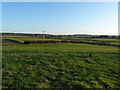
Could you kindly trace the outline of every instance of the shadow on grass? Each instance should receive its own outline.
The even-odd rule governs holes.
[[[17,44],[23,44],[23,43],[15,40],[7,39],[2,39],[2,43],[6,43]]]

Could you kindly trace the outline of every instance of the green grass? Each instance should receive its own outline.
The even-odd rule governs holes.
[[[119,40],[120,39],[106,39],[102,38],[104,39],[101,38],[97,39],[99,38],[94,39],[90,38],[92,39],[87,39],[89,40],[86,39],[87,42],[97,42],[106,41],[106,43],[112,44],[116,44],[116,45],[120,43]],[[85,40],[85,39],[84,38],[84,40]],[[96,41],[93,41],[94,40]],[[112,43],[112,41],[113,41],[113,42]]]
[[[87,37],[89,38],[83,38],[85,37],[81,38],[77,37],[73,36],[74,37],[61,37],[61,39],[65,39],[78,40],[84,40],[88,41],[92,40],[105,41],[118,41],[120,39],[112,39],[100,38],[91,38]]]
[[[7,36],[2,38],[6,38],[18,41],[23,43],[25,41],[33,41],[46,40],[44,41],[50,40],[54,40],[59,41],[61,39],[54,39],[44,38],[46,39],[37,37],[27,36]]]
[[[6,39],[2,39],[2,43],[5,44],[22,44],[20,42],[16,41],[14,41]]]
[[[107,41],[118,41],[118,39],[103,39],[105,38],[101,39],[102,38],[99,39],[98,37],[97,39],[93,39],[91,40],[96,40]]]
[[[115,45],[119,44],[119,39],[113,39],[99,38],[81,38],[77,37],[73,36],[75,37],[61,37],[61,39],[66,40],[79,40],[87,42],[99,43],[97,42],[102,43],[103,43],[104,40],[104,44],[106,40],[106,43],[111,44],[117,44]]]
[[[117,44],[118,43],[118,39],[106,39],[102,38],[104,39],[100,38],[85,38],[71,37],[62,37],[59,39],[57,39],[53,38],[55,39],[45,38],[46,39],[37,37],[29,36],[5,36],[2,38],[7,38],[11,39],[16,40],[23,43],[25,41],[33,41],[46,40],[44,41],[51,40],[59,41],[64,40],[80,40],[88,42],[92,42],[105,41],[116,41],[114,42],[109,43],[111,44]],[[97,41],[92,41],[95,40]]]
[[[61,39],[66,40],[87,40],[85,41],[90,40],[92,39],[90,38],[83,38],[85,37],[81,38],[74,36],[70,36],[72,37],[61,37]]]
[[[3,70],[3,88],[51,88],[55,87],[78,88],[117,88],[119,87],[118,82],[118,55],[119,57],[118,49],[117,47],[107,46],[93,45],[87,44],[57,43],[55,44],[21,44],[3,45],[3,51],[2,56],[3,62],[2,60],[3,66],[2,64]],[[92,54],[92,57],[89,57],[89,54]]]

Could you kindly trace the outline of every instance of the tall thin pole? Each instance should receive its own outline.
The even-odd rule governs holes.
[[[43,38],[45,42],[45,37],[44,33],[45,31],[43,29]]]
[[[43,39],[44,37],[44,33],[45,31],[43,29]]]

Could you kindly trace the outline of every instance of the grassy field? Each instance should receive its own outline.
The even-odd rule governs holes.
[[[105,43],[105,41],[110,44],[114,44],[118,45],[119,43],[118,39],[111,39],[97,38],[85,38],[71,37],[62,37],[58,39],[44,38],[37,37],[27,36],[4,36],[3,39],[9,39],[15,40],[21,42],[19,43],[24,43],[24,41],[42,41],[40,40],[49,41],[54,41],[52,40],[56,41],[67,40],[79,40],[87,42],[95,42],[93,43],[97,42],[101,42],[104,41]],[[6,40],[2,40],[4,41]],[[9,41],[8,40],[8,42],[9,42]]]
[[[55,87],[60,88],[58,87],[65,88],[63,87],[70,88],[119,88],[118,77],[118,59],[119,54],[118,51],[118,47],[108,46],[93,45],[87,44],[64,43],[44,44],[19,44],[13,41],[8,41],[2,40],[6,43],[13,43],[11,44],[3,44],[2,56],[3,62],[2,60],[3,74],[3,88],[51,88]],[[90,58],[89,54],[93,55]]]
[[[100,41],[108,41],[110,45],[111,44],[118,44],[116,45],[120,44],[119,39],[93,39],[91,40]]]
[[[118,41],[118,39],[103,39],[105,38],[101,39],[97,38],[96,39],[92,39],[92,40],[96,40],[107,41]]]
[[[120,43],[119,40],[120,39],[113,39],[99,38],[86,38],[72,37],[61,37],[61,39],[65,40],[63,39],[68,40],[79,40],[87,42],[91,42],[95,43],[100,42],[105,42],[109,44],[114,44],[118,45]]]
[[[9,39],[16,40],[23,43],[25,41],[32,41],[45,40],[46,41],[51,40],[55,40],[60,41],[60,39],[55,39],[43,38],[36,37],[28,36],[7,36],[3,37],[5,39]]]

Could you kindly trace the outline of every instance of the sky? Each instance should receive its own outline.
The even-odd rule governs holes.
[[[43,29],[44,30],[46,34],[81,34],[106,35],[117,35],[118,33],[118,3],[116,2],[3,2],[2,5],[2,32],[11,32],[38,33],[42,33]]]

